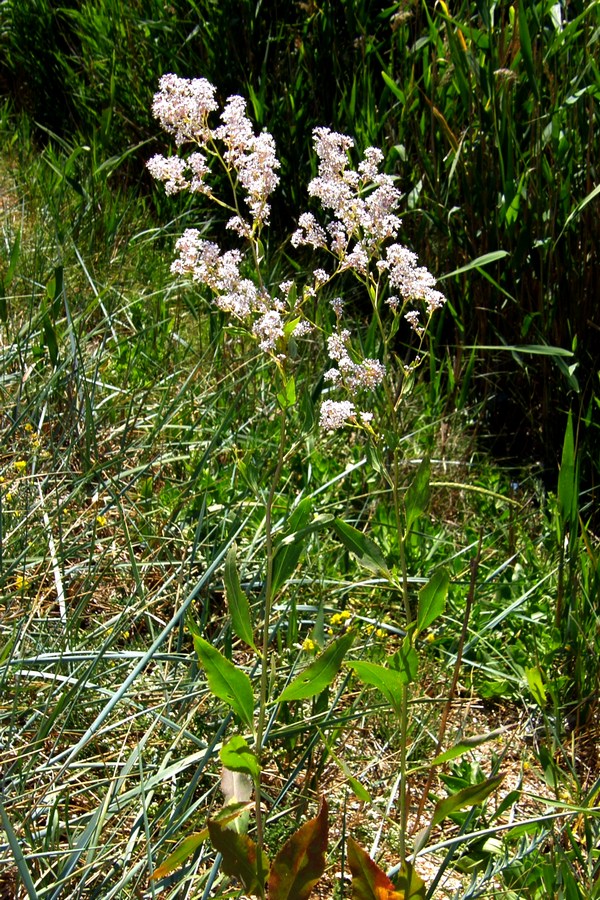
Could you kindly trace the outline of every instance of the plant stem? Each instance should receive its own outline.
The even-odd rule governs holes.
[[[260,699],[256,732],[256,753],[259,765],[259,771],[262,771],[262,746],[264,733],[268,692],[268,656],[271,616],[273,601],[273,545],[272,522],[273,506],[285,459],[286,427],[286,411],[283,407],[279,412],[280,424],[280,432],[277,461],[271,482],[265,508],[266,562],[265,599],[261,657]],[[264,834],[261,804],[260,775],[255,787],[255,805],[257,844],[257,863],[259,870],[259,883],[262,867],[262,854],[264,842]]]

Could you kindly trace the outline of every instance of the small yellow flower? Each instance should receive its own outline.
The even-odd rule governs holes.
[[[310,638],[308,637],[303,640],[302,646],[302,650],[306,652],[310,652],[314,651],[315,647],[315,642]]]
[[[99,528],[104,528],[107,524],[107,520],[105,516],[101,514],[97,516],[96,517],[96,523]]]
[[[10,504],[13,500],[13,495],[11,492],[7,492],[5,496],[5,502]]]
[[[15,577],[14,585],[16,590],[25,592],[29,589],[30,583],[28,579],[20,574]]]
[[[29,433],[33,432],[33,427],[30,422],[24,425],[24,430]]]
[[[385,630],[381,628],[377,628],[375,633],[376,637],[380,639],[386,638],[387,634]]]
[[[426,635],[425,640],[429,643],[433,643],[435,640],[435,634],[432,632],[430,632]]]
[[[27,462],[24,460],[15,460],[13,464],[14,469],[18,472],[22,472],[26,470],[27,466]]]
[[[368,623],[364,626],[364,630],[367,635],[371,635],[374,631],[375,630],[375,626],[369,623]]]
[[[342,611],[343,612],[333,614],[330,621],[332,626],[339,625],[351,618],[351,613],[346,610]]]

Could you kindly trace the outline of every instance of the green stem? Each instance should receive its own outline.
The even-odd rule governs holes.
[[[260,699],[256,732],[256,753],[259,764],[259,771],[262,771],[262,745],[265,727],[268,692],[268,656],[270,625],[273,600],[273,541],[272,524],[273,506],[285,459],[286,427],[286,409],[280,409],[280,433],[277,462],[270,486],[265,509],[266,557],[267,562],[265,588],[265,600],[261,657]],[[263,883],[260,877],[262,873],[262,855],[264,843],[264,832],[261,805],[260,775],[255,786],[255,805],[257,844],[257,864],[259,868],[259,883]]]

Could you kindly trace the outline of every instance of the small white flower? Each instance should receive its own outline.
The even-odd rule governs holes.
[[[337,401],[325,400],[321,405],[319,422],[321,427],[328,431],[334,431],[344,426],[350,420],[355,418],[356,412],[354,404],[349,401]]]

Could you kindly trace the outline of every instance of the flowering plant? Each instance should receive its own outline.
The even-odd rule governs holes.
[[[381,150],[369,146],[355,169],[351,166],[352,138],[321,127],[313,132],[319,171],[308,187],[309,195],[319,202],[324,214],[322,222],[313,212],[302,212],[290,241],[293,247],[312,247],[324,260],[301,285],[292,279],[272,285],[261,235],[270,222],[270,199],[279,182],[275,143],[269,132],[255,134],[241,96],[228,97],[215,125],[210,120],[219,110],[215,88],[204,78],[189,80],[170,74],[162,77],[153,105],[154,115],[180,148],[191,143],[195,149],[187,156],[153,156],[146,165],[170,194],[185,191],[203,195],[229,213],[226,227],[240,245],[227,250],[192,227],[178,239],[172,271],[210,289],[216,307],[244,329],[272,361],[277,372],[280,432],[278,457],[265,506],[266,562],[261,649],[254,644],[254,630],[247,598],[239,585],[234,552],[228,556],[224,577],[234,632],[260,659],[260,693],[255,705],[251,680],[198,634],[193,639],[212,691],[228,703],[249,730],[253,746],[237,735],[220,752],[227,775],[223,792],[242,809],[254,787],[257,843],[253,844],[246,835],[226,833],[227,824],[215,820],[208,826],[212,842],[223,854],[225,870],[241,878],[248,892],[264,897],[267,878],[270,897],[307,897],[324,867],[328,807],[323,800],[319,814],[291,838],[271,864],[263,851],[263,815],[260,802],[262,753],[266,735],[266,709],[274,693],[268,658],[273,600],[297,564],[299,555],[280,553],[277,566],[272,522],[273,504],[287,457],[286,416],[296,401],[294,372],[297,341],[307,335],[321,334],[332,364],[325,372],[326,394],[320,405],[319,422],[325,433],[350,425],[362,430],[376,448],[385,416],[386,434],[398,432],[400,406],[407,375],[420,364],[420,351],[431,315],[445,303],[429,271],[418,265],[416,254],[397,241],[402,223],[396,212],[401,198],[392,176],[381,171],[384,160]],[[425,460],[405,497],[400,497],[398,473],[398,441],[391,441],[386,465],[379,456],[377,465],[392,492],[401,575],[387,565],[376,545],[353,527],[337,519],[334,526],[341,541],[403,598],[405,637],[402,650],[383,665],[349,663],[358,678],[383,690],[401,720],[401,853],[405,860],[408,688],[416,675],[415,638],[442,610],[449,579],[439,572],[423,592],[415,619],[409,600],[405,544],[427,501],[429,470]],[[323,333],[323,316],[314,315],[322,292],[346,272],[360,281],[371,304],[382,359],[366,356],[348,328],[341,296],[332,299],[331,333]],[[315,697],[333,680],[354,640],[351,628],[335,639],[278,697],[275,704]],[[357,845],[349,846],[350,866],[359,882],[369,871],[376,887],[391,891],[393,886],[371,861],[366,864]],[[417,338],[417,351],[408,365],[398,362],[392,342],[404,318]],[[310,877],[292,895],[282,888],[282,871],[304,866]],[[216,195],[209,180],[215,165],[223,169],[231,187],[229,200]],[[421,882],[405,865],[403,877],[411,896],[417,896]],[[306,524],[306,509],[300,501],[294,513],[294,535]],[[236,772],[239,780],[232,789],[230,772]]]
[[[171,74],[162,77],[152,110],[164,129],[175,136],[177,146],[192,143],[198,148],[187,157],[154,155],[147,165],[152,176],[163,183],[168,194],[184,191],[203,194],[232,213],[226,227],[243,241],[242,249],[222,250],[217,243],[202,238],[198,229],[187,229],[175,244],[178,255],[171,268],[175,274],[188,276],[212,290],[216,306],[246,328],[258,342],[260,349],[271,356],[285,380],[289,341],[314,331],[309,303],[342,272],[352,272],[366,287],[381,333],[384,361],[363,357],[353,345],[350,330],[344,326],[342,298],[332,300],[337,328],[326,340],[330,359],[336,364],[325,373],[325,378],[345,399],[324,399],[320,412],[320,425],[330,432],[350,423],[371,429],[372,411],[357,408],[357,396],[371,393],[388,379],[387,391],[397,407],[400,394],[390,367],[390,342],[402,315],[422,342],[430,316],[445,303],[428,269],[418,266],[416,255],[397,241],[402,222],[396,212],[401,197],[392,176],[379,171],[385,157],[378,148],[368,147],[356,170],[350,166],[349,155],[355,144],[351,138],[321,127],[314,130],[314,145],[319,162],[317,175],[307,188],[330,216],[323,226],[311,212],[302,213],[291,239],[293,247],[308,246],[324,252],[330,268],[317,267],[300,291],[293,281],[283,281],[273,290],[263,273],[265,255],[260,236],[270,217],[270,197],[280,181],[273,137],[266,132],[255,135],[241,96],[230,96],[220,114],[220,124],[212,128],[208,119],[218,109],[214,87],[205,79],[186,80]],[[214,194],[208,180],[214,162],[224,168],[232,188],[233,200],[230,204]],[[392,316],[392,327],[384,329],[382,300]],[[409,369],[421,361],[418,352]],[[238,203],[240,190],[246,205]],[[254,278],[243,275],[250,268]],[[395,376],[403,378],[404,367]]]

